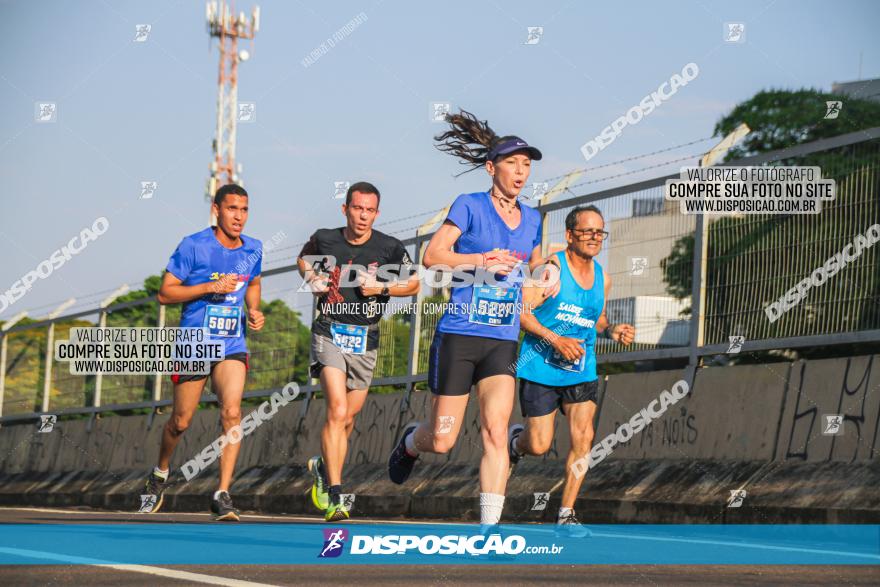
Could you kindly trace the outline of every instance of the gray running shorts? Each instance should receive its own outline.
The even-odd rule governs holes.
[[[334,344],[332,339],[313,332],[311,342],[313,360],[310,371],[312,377],[318,378],[322,369],[326,367],[336,368],[346,374],[346,386],[348,390],[368,389],[371,383],[376,362],[378,349],[368,350],[363,354],[343,353],[341,349]]]

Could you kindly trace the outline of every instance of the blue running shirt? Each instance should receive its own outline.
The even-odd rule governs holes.
[[[437,327],[438,332],[516,341],[519,337],[522,274],[516,270],[508,276],[496,275],[497,287],[463,285],[456,287],[453,280],[451,306],[441,318]],[[541,243],[542,223],[540,212],[529,206],[521,205],[521,221],[517,229],[510,229],[495,209],[489,191],[459,195],[452,205],[446,219],[456,225],[463,232],[452,248],[456,253],[465,254],[483,253],[498,249],[506,249],[523,261],[526,268],[533,249]]]
[[[182,240],[168,262],[166,270],[182,281],[183,285],[190,286],[218,280],[228,273],[238,274],[239,282],[235,291],[227,294],[209,294],[183,304],[180,327],[209,327],[212,339],[225,340],[225,355],[247,352],[245,336],[247,318],[244,307],[244,296],[250,282],[261,274],[262,242],[240,234],[243,245],[235,249],[229,249],[220,244],[215,235],[213,229],[209,227]]]

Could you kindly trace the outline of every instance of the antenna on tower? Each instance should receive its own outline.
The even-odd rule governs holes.
[[[253,52],[253,39],[259,28],[260,11],[258,6],[253,7],[249,20],[242,11],[236,16],[234,6],[224,0],[209,0],[206,4],[206,14],[207,28],[210,37],[219,39],[220,55],[218,85],[216,134],[213,143],[213,159],[210,165],[210,176],[207,183],[206,199],[210,202],[219,186],[231,183],[243,184],[241,177],[241,163],[236,165],[235,156],[238,113],[237,88],[237,68],[239,62],[248,60]],[[250,51],[243,49],[239,51],[238,42],[239,38],[251,40]],[[211,213],[211,225],[216,225],[216,220]]]

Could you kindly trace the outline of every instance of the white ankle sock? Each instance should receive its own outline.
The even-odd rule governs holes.
[[[486,525],[494,525],[499,523],[503,507],[505,496],[491,493],[480,493],[480,504],[481,524]]]
[[[410,432],[407,436],[405,440],[405,448],[410,457],[417,457],[420,453],[415,445],[415,435],[417,428]]]
[[[153,472],[155,475],[163,479],[163,480],[167,480],[169,474],[169,470],[168,469],[164,470],[161,469],[157,466],[158,467],[154,467]]]
[[[558,520],[571,513],[573,510],[572,508],[562,507],[559,508],[558,516]]]
[[[213,499],[216,500],[219,498],[220,494],[226,492],[225,490],[218,490],[214,492]]]

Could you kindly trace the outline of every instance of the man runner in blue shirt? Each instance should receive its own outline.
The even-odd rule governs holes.
[[[216,520],[239,521],[239,515],[228,492],[240,446],[240,426],[237,438],[229,432],[241,423],[241,403],[248,365],[245,330],[260,331],[265,319],[260,311],[262,242],[242,234],[248,215],[248,195],[243,187],[229,183],[217,190],[212,207],[217,219],[217,227],[210,227],[184,238],[170,258],[157,298],[161,304],[183,304],[180,327],[207,328],[210,338],[225,342],[225,358],[211,365],[212,390],[218,397],[223,431],[229,441],[221,449],[219,487],[213,496],[211,508]],[[173,411],[164,428],[158,463],[146,480],[145,493],[153,498],[139,510],[153,514],[161,508],[173,452],[195,413],[208,376],[177,374],[172,376],[174,387]]]

